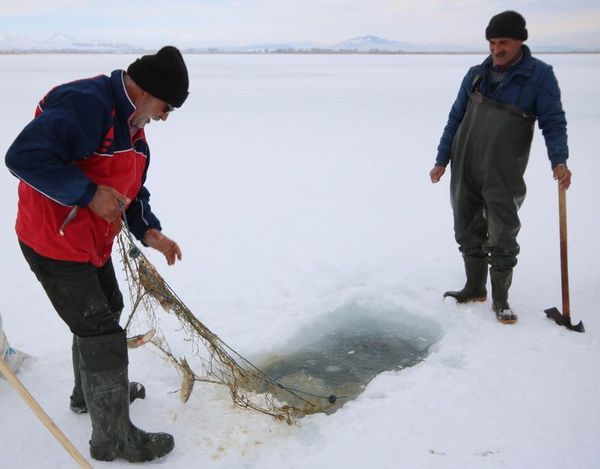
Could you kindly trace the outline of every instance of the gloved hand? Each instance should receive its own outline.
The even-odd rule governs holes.
[[[146,231],[143,240],[145,244],[161,252],[166,258],[168,265],[173,265],[176,261],[182,259],[181,251],[177,243],[164,235],[158,229],[151,228]]]

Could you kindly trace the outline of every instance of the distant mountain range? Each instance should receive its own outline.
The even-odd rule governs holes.
[[[465,46],[456,45],[418,44],[396,41],[369,35],[353,38],[339,43],[328,45],[318,45],[311,43],[278,43],[237,46],[199,46],[181,47],[182,51],[189,53],[445,53],[480,53],[485,52],[485,45]],[[150,51],[155,49],[126,43],[118,43],[83,41],[79,41],[65,35],[56,34],[49,37],[39,38],[33,38],[19,35],[0,37],[0,53],[50,53],[54,52],[73,53],[137,53]],[[600,52],[598,49],[576,49],[572,47],[558,46],[535,47],[536,52]]]
[[[350,39],[333,45],[329,48],[335,51],[377,52],[454,52],[458,51],[469,52],[476,51],[480,52],[484,46],[475,47],[453,46],[442,46],[434,44],[416,44],[391,40],[369,35]]]
[[[0,36],[0,52],[95,52],[118,53],[136,52],[145,49],[140,47],[124,43],[117,43],[78,41],[69,36],[60,34],[56,34],[46,37],[32,37],[17,35],[4,37]]]

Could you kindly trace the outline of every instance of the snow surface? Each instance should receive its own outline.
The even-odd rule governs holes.
[[[573,187],[568,191],[571,305],[574,321],[583,320],[588,332],[579,335],[548,321],[542,310],[556,305],[561,310],[557,194],[539,128],[536,133],[526,179],[530,190],[520,213],[524,225],[519,238],[522,250],[511,293],[511,305],[519,314],[519,322],[511,327],[497,323],[488,303],[462,307],[441,299],[443,290],[463,286],[462,262],[454,243],[448,193],[449,173],[435,186],[427,179],[444,123],[466,68],[484,58],[477,56],[236,56],[196,55],[186,57],[191,71],[191,93],[187,103],[164,123],[153,123],[146,129],[154,156],[147,184],[166,233],[181,243],[184,260],[170,268],[155,252],[146,252],[188,307],[225,341],[250,359],[291,347],[298,332],[346,305],[355,304],[389,315],[402,311],[439,327],[440,336],[427,359],[412,368],[379,374],[360,396],[332,415],[313,415],[292,426],[234,407],[225,388],[198,382],[187,405],[179,401],[180,376],[149,346],[130,351],[130,378],[146,384],[148,397],[131,405],[132,420],[144,430],[172,432],[177,442],[173,453],[147,466],[187,468],[596,468],[600,463],[600,314],[600,254],[598,210],[597,156],[600,145],[600,94],[589,84],[600,83],[600,55],[550,55],[540,57],[555,66],[568,116]],[[72,414],[67,405],[71,389],[70,332],[56,315],[19,251],[14,232],[17,180],[6,171],[0,172],[2,318],[10,344],[35,356],[17,374],[36,399],[87,458],[90,429],[89,416]],[[0,149],[2,155],[33,113],[38,100],[55,84],[128,66],[135,56],[111,55],[0,55],[0,72],[4,89]],[[0,379],[0,467],[74,468],[74,462],[7,383]],[[130,467],[126,462],[94,463],[95,467]]]

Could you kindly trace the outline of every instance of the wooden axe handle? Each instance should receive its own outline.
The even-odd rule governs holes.
[[[566,194],[566,189],[561,188],[559,183],[559,213],[560,235],[560,248],[561,270],[562,303],[563,308],[562,312],[565,317],[570,317],[569,283],[568,274],[568,263],[567,240],[567,217]]]

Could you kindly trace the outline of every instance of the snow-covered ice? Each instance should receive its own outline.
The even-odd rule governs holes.
[[[463,266],[454,242],[448,193],[449,173],[435,186],[428,179],[440,134],[466,68],[484,58],[476,55],[308,56],[284,55],[186,55],[191,74],[191,96],[165,123],[152,123],[147,129],[153,159],[147,183],[166,234],[180,242],[184,261],[169,268],[159,255],[145,251],[180,297],[211,330],[250,359],[293,348],[298,333],[348,303],[383,311],[405,311],[435,324],[441,333],[425,360],[413,367],[379,374],[360,396],[332,415],[312,415],[293,427],[233,406],[226,388],[197,383],[187,405],[179,400],[180,376],[149,346],[130,351],[130,378],[146,384],[148,397],[131,405],[132,420],[144,430],[172,432],[177,443],[173,453],[147,466],[187,468],[524,468],[596,468],[600,459],[600,285],[597,156],[600,145],[600,95],[592,85],[600,82],[600,55],[540,55],[556,69],[568,118],[573,184],[568,194],[571,309],[575,321],[583,320],[588,332],[581,335],[559,327],[545,317],[543,309],[561,305],[557,194],[541,134],[537,128],[527,174],[528,196],[521,210],[520,254],[510,302],[520,319],[513,327],[497,323],[488,303],[460,307],[440,297],[444,290],[463,286]],[[17,179],[0,170],[1,312],[9,343],[33,356],[17,374],[33,395],[82,453],[88,458],[89,416],[72,414],[67,405],[71,388],[70,333],[54,311],[20,253],[14,232]],[[38,100],[55,84],[128,66],[134,55],[0,55],[0,71],[4,91],[0,149],[2,155],[32,115]],[[74,462],[7,383],[0,379],[0,467],[74,468]],[[126,462],[94,463],[95,467],[129,467]]]

